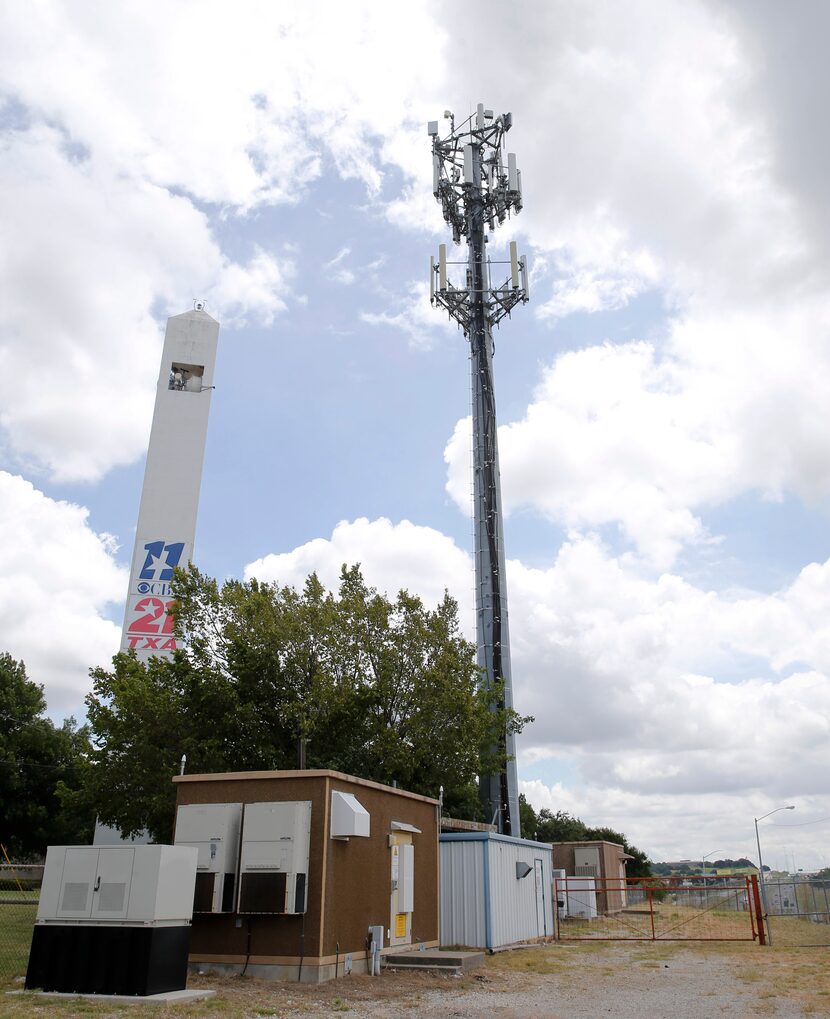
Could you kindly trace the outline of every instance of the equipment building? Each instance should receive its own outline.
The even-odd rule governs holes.
[[[383,955],[414,947],[436,948],[439,942],[438,800],[328,770],[185,775],[174,777],[177,790],[175,844],[194,846],[199,852],[190,954],[191,968],[317,983],[348,971],[368,972],[370,927]]]

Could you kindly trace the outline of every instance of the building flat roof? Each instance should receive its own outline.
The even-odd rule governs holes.
[[[407,790],[327,769],[308,769],[306,770],[257,771],[225,773],[190,774],[174,776],[172,782],[177,783],[219,781],[237,781],[318,778],[329,778],[360,786],[381,790],[401,796],[437,805],[439,801]]]

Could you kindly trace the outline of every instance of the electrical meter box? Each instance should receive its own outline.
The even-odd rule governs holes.
[[[304,913],[306,909],[306,886],[308,870],[311,818],[311,801],[247,803],[244,808],[240,860],[240,885],[238,912],[244,914],[267,913]]]
[[[37,917],[37,923],[171,924],[189,924],[192,916],[197,854],[191,847],[155,846],[97,847],[96,846],[48,847]]]
[[[175,844],[194,847],[198,852],[194,905],[193,913],[211,913],[234,912],[242,815],[242,803],[184,804],[177,809]]]

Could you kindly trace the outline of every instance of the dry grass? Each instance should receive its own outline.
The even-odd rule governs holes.
[[[421,994],[437,991],[457,990],[478,983],[474,975],[461,980],[443,975],[432,976],[421,973],[389,973],[377,978],[353,975],[318,986],[211,975],[191,977],[188,982],[189,989],[208,988],[216,990],[216,997],[183,1005],[166,1006],[142,1005],[137,1013],[135,1004],[116,1005],[88,999],[45,999],[41,995],[30,993],[4,995],[0,1003],[0,1015],[5,1019],[30,1019],[51,1016],[126,1017],[137,1019],[206,1019],[230,1016],[252,1019],[279,1019],[297,1016],[305,1019],[349,1013],[379,1003],[387,1003],[394,1012],[413,1008]]]
[[[612,1009],[621,988],[626,986],[638,993],[664,982],[663,972],[696,972],[702,997],[719,995],[733,987],[736,1000],[747,994],[757,1015],[772,1015],[785,1004],[798,1006],[804,1015],[830,1016],[830,948],[794,948],[805,932],[793,925],[808,923],[787,918],[786,923],[774,923],[775,947],[764,949],[751,942],[616,942],[598,941],[558,943],[497,954],[487,959],[485,968],[460,978],[419,973],[385,973],[378,979],[354,975],[317,987],[236,977],[196,976],[189,981],[190,988],[214,988],[218,994],[212,999],[181,1006],[115,1005],[100,1001],[47,999],[34,994],[0,995],[0,1014],[5,1019],[49,1019],[53,1016],[132,1017],[139,1019],[221,1019],[224,1015],[252,1019],[315,1019],[326,1016],[379,1017],[419,1014],[422,1003],[446,999],[442,1014],[452,1015],[466,991],[492,1002],[515,992],[538,994],[543,1000],[554,989],[579,993],[586,989],[603,997]],[[491,1007],[464,1014],[491,1015]],[[830,933],[825,927],[807,924],[814,931]]]
[[[453,1001],[469,989],[496,996],[509,992],[527,992],[539,987],[607,989],[607,1002],[612,1006],[622,982],[647,984],[668,967],[673,973],[690,968],[717,972],[711,993],[723,992],[725,980],[750,993],[757,1015],[774,1014],[778,1003],[795,1003],[805,1015],[825,1016],[830,1014],[830,949],[802,949],[783,946],[763,949],[751,944],[721,943],[624,944],[610,943],[556,944],[489,956],[484,969],[459,978],[411,973],[389,973],[377,979],[354,975],[318,987],[234,977],[194,976],[188,986],[216,988],[216,998],[183,1006],[143,1006],[137,1014],[135,1005],[118,1006],[87,1000],[61,1001],[28,994],[3,997],[0,1012],[5,1019],[31,1019],[50,1016],[133,1017],[152,1019],[206,1019],[232,1016],[250,1019],[283,1019],[290,1016],[311,1019],[341,1014],[384,1016],[405,1013],[417,1015],[422,998],[446,994],[446,1014],[453,1014]]]

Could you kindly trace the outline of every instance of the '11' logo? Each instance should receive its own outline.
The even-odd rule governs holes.
[[[180,542],[167,544],[163,541],[154,541],[144,545],[147,555],[139,576],[140,580],[151,580],[168,581],[173,579],[174,568],[178,565],[184,548],[184,543]]]

